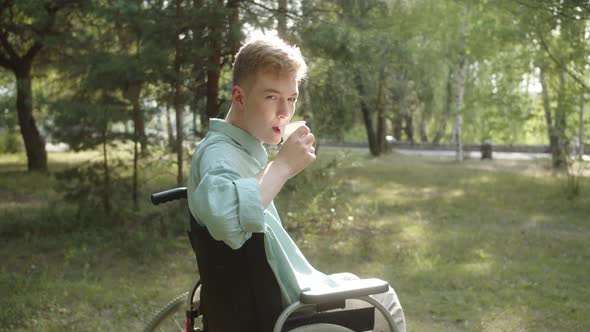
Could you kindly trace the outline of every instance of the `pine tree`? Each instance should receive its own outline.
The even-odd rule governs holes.
[[[47,171],[47,154],[45,148],[45,141],[38,128],[33,112],[32,70],[34,61],[42,51],[49,46],[48,40],[56,38],[59,34],[59,28],[67,26],[64,22],[67,18],[67,11],[76,6],[80,2],[75,0],[49,1],[22,0],[18,1],[3,0],[0,3],[0,65],[13,73],[16,81],[16,110],[18,114],[18,120],[26,151],[29,171]]]

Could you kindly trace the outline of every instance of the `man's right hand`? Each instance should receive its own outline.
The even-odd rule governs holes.
[[[299,173],[313,162],[316,158],[314,145],[315,138],[307,126],[301,126],[294,131],[282,145],[274,160],[275,166],[284,167],[288,175],[288,179]]]
[[[314,161],[316,157],[313,145],[315,139],[308,127],[302,126],[295,131],[282,145],[275,159],[271,162],[261,171],[256,176],[260,189],[260,198],[264,208],[268,207],[270,203],[276,196],[287,181],[289,179],[299,173]]]

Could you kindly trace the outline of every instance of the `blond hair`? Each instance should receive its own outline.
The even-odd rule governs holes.
[[[306,76],[307,70],[307,66],[298,47],[289,45],[279,38],[270,36],[264,36],[249,41],[240,48],[236,55],[233,65],[233,86],[237,85],[241,86],[247,83],[257,74],[262,71],[269,71],[279,74],[294,74],[298,82]]]

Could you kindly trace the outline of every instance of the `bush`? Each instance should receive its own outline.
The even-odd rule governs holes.
[[[350,218],[352,208],[347,197],[343,197],[341,193],[346,192],[343,188],[344,182],[337,173],[341,168],[348,158],[346,153],[339,153],[329,161],[316,164],[311,168],[306,170],[287,182],[276,201],[282,220],[289,232],[296,236],[303,236],[315,233],[324,233],[333,229]]]
[[[14,132],[5,132],[0,134],[0,153],[17,153],[23,151],[24,147],[21,136]]]
[[[566,181],[563,189],[567,199],[572,200],[581,195],[582,188],[582,180],[584,176],[585,171],[588,166],[586,162],[583,159],[577,160],[575,156],[568,153],[564,153],[566,169]]]
[[[130,217],[133,205],[130,201],[131,194],[131,181],[127,178],[121,175],[127,167],[124,162],[115,160],[109,164],[109,176],[107,180],[102,162],[93,163],[62,171],[56,174],[58,182],[57,187],[57,191],[62,193],[65,202],[74,204],[77,208],[77,219],[81,222],[122,223]]]

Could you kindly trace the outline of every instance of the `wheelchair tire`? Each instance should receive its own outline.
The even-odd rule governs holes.
[[[314,324],[306,326],[304,326],[288,331],[289,332],[354,332],[354,331],[345,327],[339,325],[331,324],[321,323],[319,324]]]
[[[186,317],[185,309],[187,300],[188,292],[186,292],[178,296],[157,312],[157,314],[149,321],[144,330],[146,332],[185,331]],[[194,331],[202,331],[202,326],[200,317],[194,320],[195,327]],[[198,307],[198,300],[195,300],[195,306]]]

